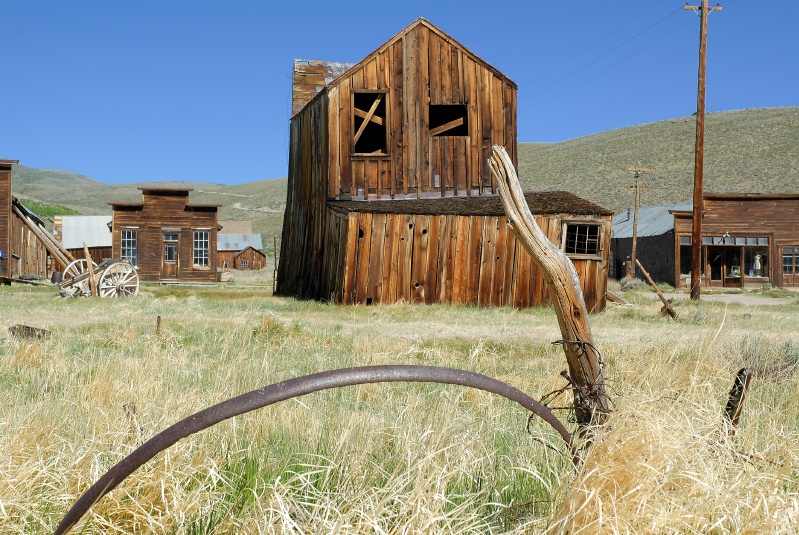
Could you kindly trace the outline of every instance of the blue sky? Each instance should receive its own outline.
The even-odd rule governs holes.
[[[232,184],[283,177],[287,174],[292,67],[294,58],[357,62],[419,17],[424,17],[519,84],[518,133],[522,142],[556,142],[617,128],[690,115],[696,111],[699,18],[679,0],[655,0],[542,2],[533,0],[496,2],[426,0],[321,2],[118,0],[110,1],[0,0],[0,67],[0,158],[18,159],[22,165],[75,172],[106,183],[172,180]],[[799,104],[799,1],[770,4],[748,0],[726,0],[709,18],[708,45],[707,112]]]

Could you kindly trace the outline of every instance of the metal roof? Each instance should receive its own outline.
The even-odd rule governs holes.
[[[64,248],[69,249],[83,248],[84,241],[90,247],[112,247],[112,235],[108,225],[113,217],[109,215],[107,216],[62,216],[61,242]]]
[[[263,249],[261,234],[217,234],[217,251],[239,251],[248,247],[252,247],[260,251]]]
[[[639,207],[637,236],[640,237],[661,235],[674,229],[674,217],[669,211],[692,210],[692,203],[684,203],[668,205]],[[634,210],[631,208],[626,211],[613,216],[611,238],[631,238],[633,234]]]

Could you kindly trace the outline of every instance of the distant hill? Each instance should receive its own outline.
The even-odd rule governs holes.
[[[633,173],[627,170],[639,166],[653,170],[642,177],[652,188],[642,190],[642,206],[692,202],[696,117],[685,117],[614,130],[558,143],[519,143],[519,174],[524,190],[541,190],[564,189],[618,213],[634,205],[634,190],[624,187],[633,184]],[[705,127],[704,192],[709,193],[766,193],[799,192],[799,106],[711,113],[706,115]]]
[[[634,191],[625,187],[631,184],[633,175],[628,169],[640,165],[653,171],[643,176],[651,188],[642,190],[642,205],[649,205],[691,202],[693,185],[695,117],[685,117],[614,130],[558,143],[519,143],[519,176],[525,190],[566,190],[619,213],[634,204]],[[762,193],[799,192],[799,106],[710,113],[706,118],[705,159],[705,192],[731,192]],[[14,167],[13,189],[15,195],[45,204],[51,203],[73,208],[85,215],[110,214],[109,200],[140,200],[142,194],[137,188],[148,183],[110,185],[84,176],[61,171],[36,169],[18,165]],[[229,186],[217,184],[178,182],[158,182],[158,186],[175,185],[194,189],[191,196],[193,202],[222,204],[220,219],[253,221],[253,230],[263,235],[265,249],[271,250],[274,235],[279,239],[285,205],[287,180],[283,178]]]

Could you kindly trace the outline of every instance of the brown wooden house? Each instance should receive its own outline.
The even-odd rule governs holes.
[[[426,20],[420,18],[358,63],[344,70],[341,65],[302,61],[295,64],[294,115],[291,122],[288,189],[276,293],[304,298],[331,299],[344,303],[447,302],[523,306],[538,304],[546,297],[543,284],[527,255],[507,230],[500,201],[487,164],[494,144],[502,145],[517,165],[516,84]],[[570,230],[573,244],[581,241],[583,252],[575,255],[586,295],[593,297],[588,309],[602,310],[604,303],[611,212],[563,192],[529,197],[540,224],[555,243],[562,243]]]
[[[222,269],[253,270],[259,270],[266,267],[266,257],[262,250],[262,238],[260,234],[254,233],[239,234],[225,233],[220,233],[218,236],[217,248],[218,254],[218,263]]]
[[[73,259],[50,234],[42,220],[29,210],[12,195],[12,169],[17,160],[0,160],[0,248],[5,256],[0,267],[0,277],[7,281],[13,280],[47,278],[55,271],[62,271]]]
[[[189,204],[189,189],[149,187],[141,187],[142,202],[113,201],[108,203],[112,206],[112,244],[113,258],[128,258],[137,266],[140,279],[146,282],[179,283],[215,283],[217,267],[217,234],[218,230],[217,213],[218,204]]]
[[[799,193],[775,194],[732,194],[705,194],[703,198],[702,242],[702,287],[758,288],[768,283],[776,287],[799,288]],[[692,210],[674,211],[675,254],[677,270],[674,276],[680,288],[690,288],[692,228]]]

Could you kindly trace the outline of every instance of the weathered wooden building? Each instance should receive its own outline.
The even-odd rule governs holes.
[[[55,271],[63,270],[73,258],[60,245],[47,230],[44,221],[29,210],[12,195],[12,169],[17,160],[0,160],[0,249],[5,255],[0,270],[0,277],[8,280],[48,278]]]
[[[221,233],[218,236],[217,248],[218,254],[218,263],[222,269],[253,270],[258,270],[263,269],[266,265],[266,257],[262,250],[263,248],[261,235],[256,233],[239,234]]]
[[[799,287],[799,193],[775,194],[732,194],[704,194],[703,199],[701,285],[707,287],[758,288],[768,283],[776,287]],[[677,270],[674,276],[681,288],[690,288],[692,228],[692,210],[674,211],[675,221],[675,235],[674,252]]]
[[[345,303],[388,303],[403,299],[415,302],[464,302],[482,305],[507,304],[526,306],[540,303],[546,295],[541,278],[507,229],[488,162],[494,143],[505,147],[513,163],[517,165],[516,83],[424,19],[420,18],[359,62],[340,73],[343,65],[304,61],[295,64],[294,115],[291,122],[288,189],[276,293],[306,298],[331,299]],[[557,208],[534,203],[539,221],[556,244],[565,240],[565,228],[589,233],[578,240],[591,242],[591,254],[575,254],[586,296],[593,296],[589,309],[603,309],[610,234],[610,212],[563,192],[549,196]]]
[[[189,204],[189,193],[193,189],[142,187],[142,202],[110,201],[112,208],[112,249],[114,258],[127,258],[138,267],[139,278],[144,282],[183,283],[215,283],[217,267],[217,234],[218,230],[217,213],[218,204]]]

